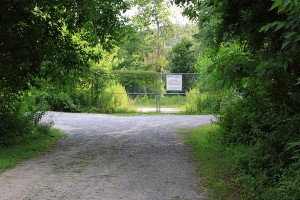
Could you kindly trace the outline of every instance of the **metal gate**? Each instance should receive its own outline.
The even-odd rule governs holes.
[[[93,87],[94,93],[96,96],[100,94],[101,87],[111,87],[107,85],[99,87],[101,80],[106,79],[106,83],[113,84],[113,82],[117,82],[126,88],[126,93],[119,93],[115,92],[111,94],[135,96],[133,95],[144,95],[151,96],[155,97],[156,101],[156,112],[161,112],[161,97],[171,95],[185,95],[192,88],[196,87],[198,80],[200,77],[200,73],[160,73],[140,71],[116,71],[112,73],[106,73],[100,72],[96,73],[94,82]]]

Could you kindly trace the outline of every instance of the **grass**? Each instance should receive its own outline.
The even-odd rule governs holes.
[[[186,104],[186,96],[174,95],[172,96],[165,96],[161,97],[160,101],[162,109],[163,108],[184,108]],[[156,98],[150,98],[146,96],[142,96],[144,97],[138,97],[133,101],[132,106],[137,107],[155,107],[156,105]]]
[[[207,195],[209,199],[241,199],[241,192],[236,183],[235,178],[235,174],[234,167],[240,158],[243,154],[243,150],[236,147],[232,148],[226,147],[222,144],[222,133],[220,129],[217,125],[209,125],[191,129],[187,131],[184,131],[184,135],[185,143],[191,148],[194,157],[197,163],[198,168],[201,179],[201,185],[208,189]]]
[[[36,156],[48,150],[55,145],[59,138],[64,137],[65,135],[57,129],[51,129],[49,130],[49,134],[40,135],[36,136],[32,135],[27,137],[28,138],[22,138],[22,140],[10,146],[0,147],[0,172],[2,172],[10,168],[12,168],[22,161]]]

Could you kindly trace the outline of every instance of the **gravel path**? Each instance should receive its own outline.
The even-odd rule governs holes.
[[[15,168],[0,174],[0,200],[9,200],[24,199],[28,200],[65,199],[73,200],[80,199],[118,200],[116,199],[133,200],[192,200],[205,199],[204,195],[199,192],[199,179],[189,151],[182,141],[179,135],[175,133],[177,128],[188,128],[210,123],[213,118],[212,116],[157,115],[149,116],[117,116],[97,114],[77,114],[48,112],[44,120],[52,119],[56,127],[62,130],[71,136],[63,140],[52,150],[36,158],[28,160],[20,164]]]

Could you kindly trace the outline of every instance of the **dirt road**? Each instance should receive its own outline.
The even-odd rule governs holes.
[[[176,132],[176,128],[188,128],[210,123],[213,117],[207,116],[164,115],[148,116],[119,116],[92,114],[75,114],[50,112],[44,117],[46,121],[52,119],[56,127],[62,130],[70,136],[66,139],[62,139],[56,147],[40,156],[21,163],[15,168],[0,174],[0,200],[14,200],[19,199],[34,200],[57,199],[86,199],[115,200],[119,199],[130,200],[192,200],[205,199],[204,195],[199,190],[199,179],[189,151]]]

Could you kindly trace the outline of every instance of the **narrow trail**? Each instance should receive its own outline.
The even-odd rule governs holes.
[[[199,191],[199,179],[189,151],[183,143],[181,138],[176,132],[176,128],[188,128],[211,123],[212,116],[159,115],[153,116],[118,116],[95,114],[78,114],[50,112],[45,116],[44,121],[53,120],[54,126],[64,131],[69,137],[61,140],[55,148],[35,158],[23,162],[15,168],[0,174],[0,200],[9,200],[24,199],[28,200],[55,199],[88,199],[111,200],[121,199],[128,200],[196,200],[205,199],[204,194]]]

